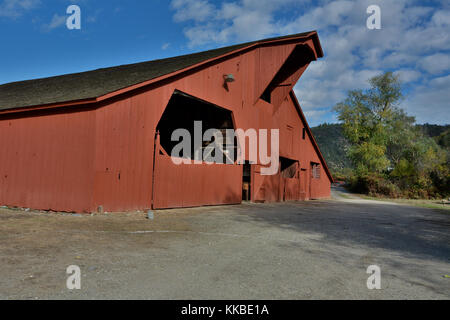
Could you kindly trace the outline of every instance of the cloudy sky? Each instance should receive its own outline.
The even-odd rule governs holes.
[[[317,30],[326,56],[313,63],[294,89],[311,125],[337,121],[331,107],[345,98],[347,90],[367,87],[367,79],[384,71],[397,72],[404,84],[405,98],[401,105],[421,123],[450,124],[450,1],[383,0],[332,1],[322,0],[151,0],[113,0],[105,1],[83,0],[0,0],[0,83],[50,76],[179,55],[267,37]],[[66,28],[67,6],[77,4],[81,9],[81,30],[70,30]],[[368,5],[378,5],[381,10],[381,30],[369,30],[366,26]]]

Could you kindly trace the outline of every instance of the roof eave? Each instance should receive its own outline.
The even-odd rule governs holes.
[[[323,53],[318,36],[317,31],[312,31],[307,34],[278,39],[259,41],[251,43],[247,46],[237,49],[219,56],[205,60],[201,62],[165,75],[152,79],[105,94],[101,96],[75,101],[64,101],[43,105],[38,105],[22,107],[0,110],[0,114],[14,113],[40,109],[47,109],[95,103],[144,87],[170,78],[197,68],[214,61],[222,59],[225,57],[246,51],[268,44],[274,44],[298,40],[302,40],[312,38],[314,45],[315,53],[317,58],[323,57]]]

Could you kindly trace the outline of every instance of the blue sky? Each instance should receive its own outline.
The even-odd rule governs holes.
[[[336,121],[336,116],[331,110],[332,106],[343,99],[348,90],[367,87],[367,79],[384,71],[395,71],[404,83],[405,98],[401,106],[420,123],[425,122],[443,124],[450,123],[450,5],[449,1],[381,0],[334,1],[326,0],[170,0],[132,1],[114,0],[105,1],[83,0],[0,0],[0,83],[50,76],[173,56],[251,40],[312,30],[318,30],[325,55],[320,61],[312,63],[296,87],[295,91],[311,125]],[[81,30],[68,30],[66,26],[66,8],[75,3],[81,8]],[[366,28],[367,7],[374,4],[381,8],[381,30],[370,30]]]

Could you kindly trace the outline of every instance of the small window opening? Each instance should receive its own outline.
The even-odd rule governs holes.
[[[296,177],[298,161],[282,157],[280,157],[280,166],[281,176],[284,178],[294,178]]]
[[[321,171],[320,164],[316,163],[311,163],[311,172],[312,178],[316,179],[320,179],[320,173]]]

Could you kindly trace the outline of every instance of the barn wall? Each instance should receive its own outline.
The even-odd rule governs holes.
[[[254,199],[258,201],[278,201],[282,200],[282,194],[279,190],[287,183],[292,191],[298,188],[299,194],[304,189],[305,195],[297,195],[297,199],[315,199],[326,198],[330,196],[330,189],[331,183],[324,169],[322,163],[321,170],[320,179],[311,179],[311,162],[317,163],[321,163],[318,155],[308,134],[305,135],[305,139],[302,138],[302,132],[306,125],[301,119],[293,101],[288,94],[282,103],[280,108],[276,110],[273,116],[265,119],[266,126],[273,128],[278,128],[280,132],[280,156],[299,161],[298,173],[299,177],[299,181],[288,179],[283,179],[280,174],[272,176],[260,176],[260,167],[256,167],[253,176],[254,180],[253,195]],[[270,105],[263,101],[259,101],[256,105],[262,108],[267,108],[270,115]],[[303,174],[300,173],[303,168]]]
[[[273,105],[259,99],[255,104],[254,99],[264,90],[293,49],[293,45],[286,46],[266,46],[209,66],[201,70],[185,75],[167,83],[115,101],[97,110],[96,125],[96,145],[94,206],[102,205],[107,211],[146,209],[151,207],[154,138],[157,124],[174,91],[179,90],[232,111],[236,127],[244,129],[253,128],[280,129],[281,146],[280,155],[285,157],[299,160],[301,167],[309,171],[310,161],[320,162],[309,138],[302,140],[301,135],[303,124],[293,102],[288,95],[284,100],[281,107],[275,110]],[[260,176],[255,168],[253,193],[255,198],[261,188],[259,197],[266,201],[279,201],[281,184],[286,183],[292,185],[292,181],[282,182],[279,175],[270,177]],[[329,195],[329,187],[327,194],[326,186],[329,181],[324,172],[321,180],[309,182],[312,191],[316,197],[325,197]],[[237,195],[241,193],[241,184],[232,184],[226,188],[234,202]],[[224,89],[223,75],[231,73],[235,76],[236,81]],[[170,198],[175,189],[165,188],[167,194],[161,195],[161,189],[156,193],[166,200]],[[201,175],[208,175],[207,170],[198,170],[202,173],[198,179],[202,181]],[[312,197],[308,186],[306,198]],[[267,67],[263,68],[263,61],[268,61]],[[203,203],[210,204],[206,198],[205,198]],[[292,190],[301,186],[292,186]]]
[[[236,204],[241,202],[242,171],[244,167],[240,166],[223,164],[209,164],[205,163],[194,165],[175,165],[172,161],[170,157],[164,155],[156,154],[158,160],[156,164],[155,177],[155,181],[159,181],[154,186],[154,199],[153,208],[167,208],[190,207],[206,205]]]
[[[330,197],[330,193],[331,183],[329,179],[324,177],[326,177],[326,173],[323,167],[324,166],[321,166],[320,175],[321,179],[312,179],[311,182],[312,180],[310,199],[317,199],[326,198]]]
[[[104,210],[111,211],[146,209],[151,208],[154,137],[157,124],[174,91],[179,90],[232,111],[238,128],[251,128],[268,127],[273,109],[271,105],[262,109],[254,106],[255,84],[255,69],[259,64],[261,52],[270,51],[274,61],[264,72],[266,76],[260,81],[270,82],[269,78],[276,74],[277,69],[288,56],[293,47],[287,49],[282,46],[269,47],[254,50],[181,77],[157,87],[152,87],[135,94],[123,97],[104,105],[97,110],[95,141],[96,146],[95,161],[95,175],[93,207],[103,206]],[[223,74],[235,74],[236,82],[230,84],[228,90],[224,89]],[[232,195],[241,194],[240,185],[229,191]],[[281,49],[278,54],[273,53],[276,48]]]
[[[171,79],[106,101],[92,110],[43,114],[7,120],[0,118],[0,143],[2,150],[0,157],[0,204],[66,211],[95,211],[99,205],[108,211],[144,210],[152,207],[152,182],[155,132],[157,124],[174,91],[179,90],[232,111],[236,127],[244,129],[251,128],[280,129],[281,147],[280,156],[299,160],[299,179],[301,167],[309,173],[310,161],[320,162],[309,138],[301,140],[303,124],[293,102],[288,95],[277,110],[272,105],[258,98],[293,49],[293,45],[261,47]],[[282,181],[279,176],[260,176],[256,165],[252,170],[253,181],[252,194],[255,200],[259,197],[266,201],[280,201],[280,188],[287,184],[289,190],[301,189],[295,181]],[[324,171],[319,181],[303,181],[305,193],[297,198],[324,197],[329,196],[329,181]],[[233,73],[236,80],[225,89],[223,75]],[[241,184],[233,184],[229,193],[235,196],[241,193]]]
[[[47,210],[89,212],[92,195],[92,173],[94,150],[94,144],[92,139],[94,135],[95,115],[93,111],[79,111],[63,112],[34,112],[27,115],[5,116],[0,116],[0,205],[4,205]]]

